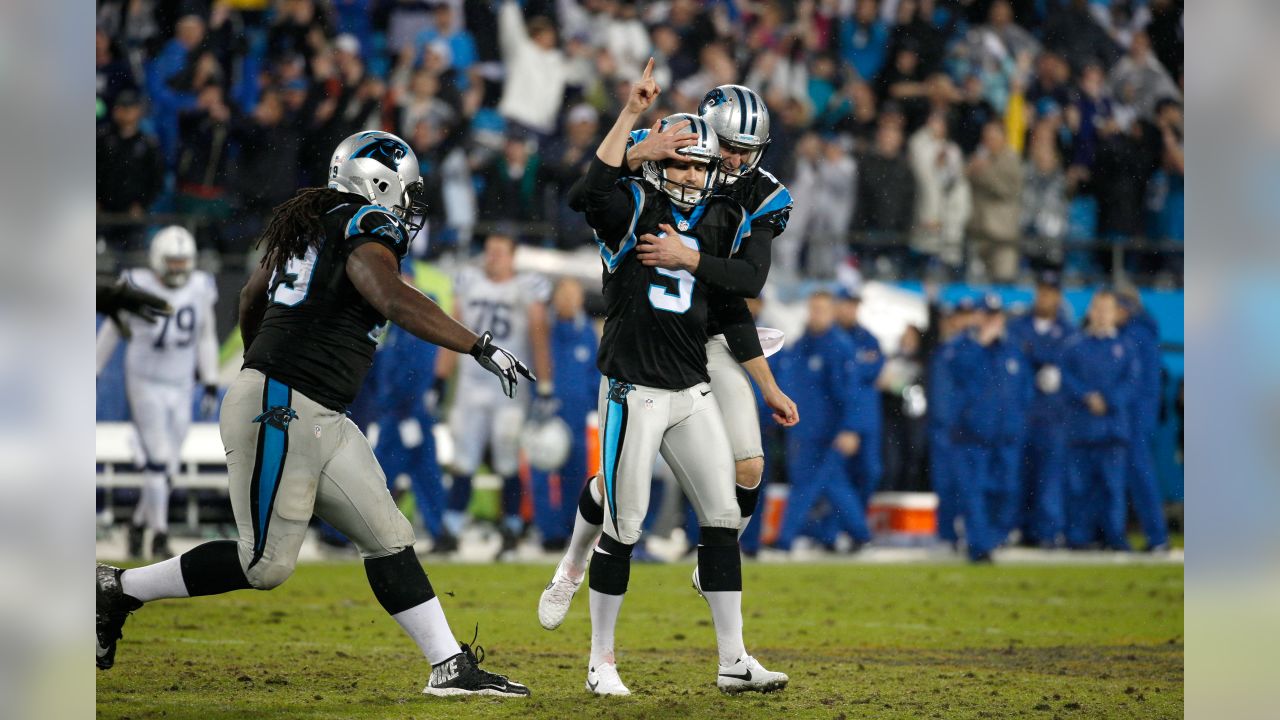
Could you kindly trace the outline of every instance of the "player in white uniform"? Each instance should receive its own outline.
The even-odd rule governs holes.
[[[168,535],[169,478],[178,470],[180,450],[191,421],[193,391],[197,373],[205,391],[201,406],[202,414],[212,416],[217,410],[217,339],[213,307],[218,293],[211,274],[194,269],[196,247],[193,235],[181,226],[170,226],[157,233],[150,246],[150,267],[126,270],[123,280],[166,301],[174,312],[153,322],[130,314],[122,319],[123,328],[112,321],[103,324],[97,339],[97,372],[102,372],[122,336],[129,342],[125,357],[126,389],[132,417],[144,454],[144,484],[129,530],[129,556],[141,558],[144,528],[152,531],[152,558],[169,558]]]
[[[518,476],[519,439],[527,409],[523,403],[511,402],[493,387],[486,371],[476,372],[469,362],[457,368],[455,396],[448,420],[456,451],[450,472],[453,479],[444,521],[447,532],[456,538],[466,522],[466,509],[471,497],[471,480],[488,449],[492,471],[503,478],[502,557],[515,549],[522,526],[520,515],[521,486]],[[531,357],[538,380],[535,404],[554,403],[551,376],[547,303],[551,290],[549,282],[541,275],[515,272],[516,240],[506,234],[491,234],[484,243],[483,267],[467,266],[460,271],[454,281],[454,315],[461,323],[490,328],[494,341],[520,357]],[[457,367],[457,353],[442,350],[437,358],[437,394]]]

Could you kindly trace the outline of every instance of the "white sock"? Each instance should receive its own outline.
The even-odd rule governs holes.
[[[145,505],[144,511],[145,525],[156,533],[168,533],[168,505],[170,491],[167,478],[164,473],[152,472],[146,472],[144,476],[144,482],[142,495],[139,501],[140,505]]]
[[[392,616],[419,647],[429,662],[434,666],[460,653],[460,646],[453,635],[438,598],[433,599]]]
[[[615,663],[614,644],[615,630],[624,595],[611,595],[590,590],[589,595],[590,612],[592,629],[590,662],[591,668],[603,663]]]
[[[595,547],[602,531],[602,525],[589,523],[580,510],[575,515],[575,522],[562,566],[567,570],[574,579],[580,578],[585,574],[591,552]],[[592,499],[599,505],[602,501],[594,478],[590,481],[590,491]]]
[[[741,610],[742,591],[703,592],[712,612],[717,641],[720,666],[730,666],[746,653],[743,638],[743,622]]]
[[[122,589],[125,594],[145,603],[157,599],[190,597],[182,575],[181,564],[181,556],[176,556],[151,565],[125,570],[121,576]]]

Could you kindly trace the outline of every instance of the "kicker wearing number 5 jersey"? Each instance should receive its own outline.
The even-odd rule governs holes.
[[[636,244],[654,239],[654,233],[677,236],[684,246],[728,258],[750,231],[746,213],[728,198],[713,195],[719,166],[718,139],[702,119],[687,114],[664,117],[662,126],[684,121],[699,138],[672,158],[646,166],[643,181],[620,177],[629,129],[658,95],[651,59],[642,79],[634,85],[628,103],[601,144],[586,174],[570,191],[570,206],[584,214],[596,233],[604,266],[603,282],[607,316],[598,361],[603,376],[600,403],[604,491],[603,534],[590,562],[591,649],[586,688],[597,695],[629,695],[618,674],[614,651],[614,630],[629,580],[630,558],[647,510],[655,454],[663,454],[699,517],[701,540],[698,551],[705,595],[712,612],[721,666],[716,685],[728,692],[776,690],[786,685],[787,676],[766,670],[746,652],[742,637],[741,560],[737,547],[737,530],[741,517],[732,489],[732,452],[710,387],[706,364],[707,291],[689,271],[647,267],[638,260]]]
[[[517,378],[535,379],[521,362],[492,343],[489,332],[479,336],[455,321],[401,277],[399,265],[423,208],[418,200],[422,186],[417,159],[407,144],[389,133],[371,131],[354,134],[337,147],[332,160],[329,187],[307,189],[278,207],[262,238],[267,253],[240,295],[240,320],[246,348],[244,367],[228,390],[220,415],[220,432],[226,449],[230,496],[240,540],[208,542],[177,558],[128,571],[101,565],[97,569],[97,617],[98,667],[111,668],[126,615],[152,600],[209,595],[250,588],[270,591],[291,576],[312,515],[319,515],[349,537],[360,551],[374,596],[419,647],[432,666],[424,694],[528,696],[528,688],[480,669],[473,649],[455,641],[434,591],[414,553],[412,528],[387,491],[385,477],[365,437],[345,413],[370,368],[378,332],[389,319],[424,340],[470,355],[483,367],[497,376],[507,397],[515,397]]]

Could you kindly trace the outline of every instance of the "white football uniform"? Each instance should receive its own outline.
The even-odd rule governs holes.
[[[164,284],[150,269],[130,269],[123,274],[126,280],[140,289],[166,299],[174,313],[150,323],[130,314],[121,315],[132,335],[125,354],[126,389],[132,417],[144,452],[147,471],[171,474],[177,470],[180,449],[190,423],[194,384],[198,375],[203,384],[215,384],[217,377],[217,341],[214,313],[217,292],[213,277],[205,271],[194,270],[184,286],[172,288]],[[114,322],[103,323],[97,339],[97,363],[99,372],[110,359],[121,336]]]
[[[464,362],[459,364],[454,404],[448,421],[455,443],[454,471],[463,475],[473,475],[483,458],[485,449],[490,448],[494,472],[505,477],[517,473],[519,440],[529,393],[521,393],[518,403],[507,399],[493,375],[474,362]],[[465,267],[454,278],[454,300],[463,324],[479,332],[490,331],[494,343],[522,359],[531,357],[529,309],[532,304],[548,302],[551,286],[545,277],[529,273],[520,273],[505,282],[494,282],[478,267]]]

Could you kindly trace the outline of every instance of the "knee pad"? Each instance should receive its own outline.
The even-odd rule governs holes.
[[[268,560],[264,558],[245,570],[245,577],[253,588],[259,590],[270,590],[283,584],[291,575],[294,569],[294,565]]]
[[[579,512],[586,521],[593,525],[603,525],[603,506],[594,499],[591,491],[591,487],[596,478],[592,477],[583,487],[579,497],[578,507]]]
[[[379,602],[390,615],[394,615],[429,601],[436,595],[411,545],[389,555],[365,560],[366,573],[370,586]]]

